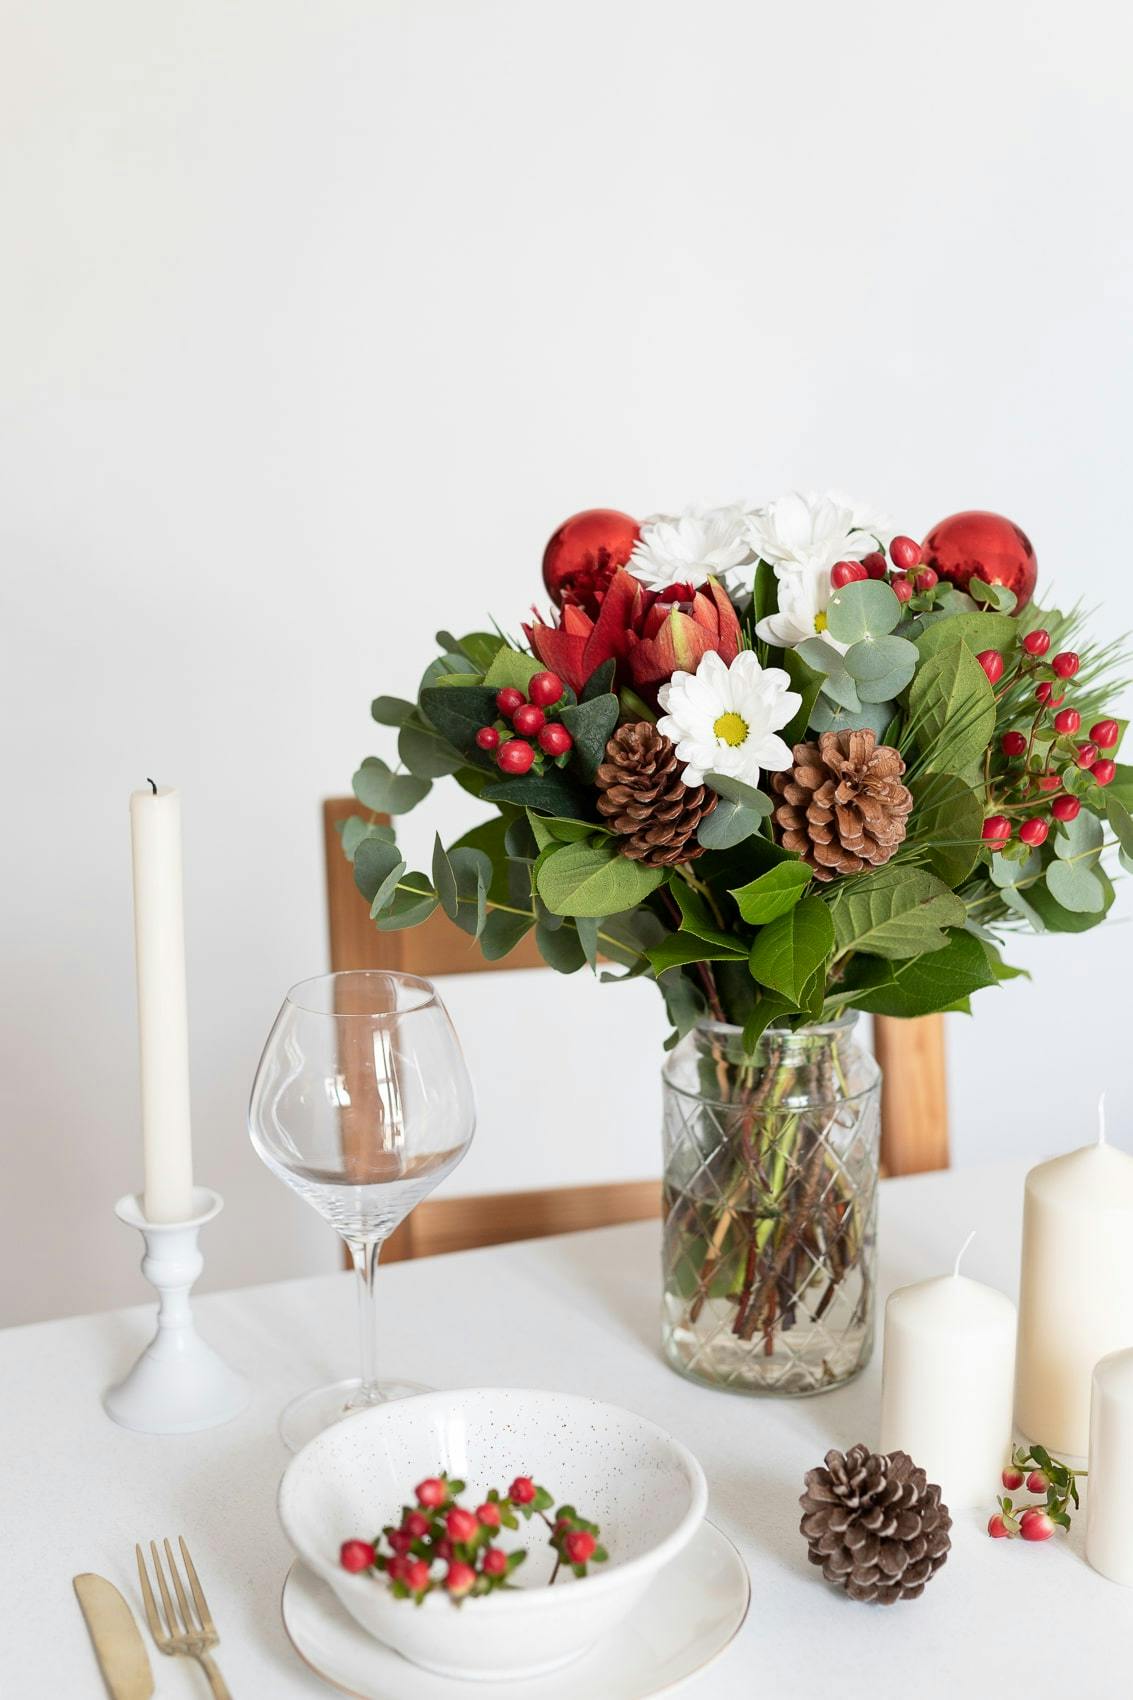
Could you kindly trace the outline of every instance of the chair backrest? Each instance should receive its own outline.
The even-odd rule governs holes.
[[[391,1238],[383,1252],[384,1260],[642,1219],[659,1213],[659,1186],[655,1180],[611,1185],[424,1201]],[[531,933],[502,961],[486,962],[474,941],[438,910],[421,926],[387,933],[375,928],[342,849],[336,823],[364,811],[353,798],[334,798],[323,804],[326,857],[331,968],[388,968],[431,977],[451,973],[544,966]],[[885,1173],[900,1176],[949,1166],[943,1016],[909,1020],[874,1017],[874,1045],[884,1078],[882,1101],[882,1165]]]

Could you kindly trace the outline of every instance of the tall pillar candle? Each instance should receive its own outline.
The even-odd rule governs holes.
[[[1091,1565],[1110,1580],[1133,1587],[1133,1417],[1133,1349],[1126,1349],[1103,1357],[1093,1369],[1086,1511],[1086,1556]]]
[[[151,787],[131,794],[130,807],[132,845],[144,1170],[143,1210],[147,1220],[157,1223],[185,1221],[193,1215],[187,1003],[184,939],[180,797],[176,789]]]
[[[944,1502],[953,1510],[985,1503],[994,1493],[1011,1447],[1016,1311],[1007,1295],[959,1274],[959,1256],[953,1273],[895,1290],[888,1299],[885,1314],[880,1451],[904,1450],[941,1489]]]
[[[1098,1359],[1133,1343],[1133,1158],[1105,1143],[1103,1136],[1098,1142],[1037,1166],[1027,1176],[1025,1190],[1015,1419],[1024,1436],[1054,1452],[1084,1458],[1088,1450],[1091,1379]]]

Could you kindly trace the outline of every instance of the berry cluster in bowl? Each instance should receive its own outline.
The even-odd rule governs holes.
[[[528,1554],[522,1549],[507,1551],[496,1543],[500,1529],[518,1530],[520,1519],[540,1518],[550,1531],[548,1543],[557,1555],[548,1586],[554,1583],[564,1562],[578,1578],[586,1576],[590,1562],[605,1562],[608,1554],[599,1542],[599,1526],[580,1517],[573,1506],[561,1505],[550,1515],[554,1497],[525,1474],[516,1477],[505,1495],[493,1488],[474,1510],[460,1505],[456,1497],[465,1491],[465,1482],[443,1475],[424,1478],[414,1489],[415,1503],[403,1505],[400,1523],[387,1525],[373,1541],[351,1537],[340,1546],[340,1564],[347,1572],[384,1576],[394,1597],[421,1603],[430,1592],[442,1589],[455,1604],[505,1587]]]
[[[534,768],[540,772],[546,758],[563,767],[574,743],[572,734],[557,716],[564,703],[565,694],[563,680],[553,671],[545,670],[534,674],[529,681],[526,694],[516,686],[505,687],[496,692],[495,703],[500,717],[476,731],[475,744],[491,756],[500,770],[511,775],[522,775]]]

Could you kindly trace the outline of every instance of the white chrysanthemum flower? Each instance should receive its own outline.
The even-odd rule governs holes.
[[[777,567],[786,566],[828,571],[839,560],[859,560],[875,551],[888,524],[881,517],[836,495],[792,492],[747,515],[747,538],[754,556]]]
[[[656,728],[674,743],[678,760],[684,763],[683,780],[688,786],[700,786],[708,773],[716,772],[756,787],[762,769],[781,772],[792,765],[792,750],[776,733],[792,719],[801,705],[801,696],[790,688],[790,678],[783,669],[761,667],[753,651],[744,650],[728,666],[716,652],[706,653],[694,674],[679,671],[658,691],[658,701],[664,713]]]
[[[756,634],[762,641],[780,648],[794,648],[806,639],[821,635],[828,645],[842,655],[849,646],[834,639],[827,629],[827,608],[833,591],[828,569],[776,567],[778,591],[778,611],[761,619],[756,626]]]
[[[679,516],[654,515],[644,521],[627,566],[632,575],[648,588],[659,592],[675,584],[702,585],[709,576],[720,578],[753,560],[747,534],[748,517],[739,505],[703,511],[691,510]]]

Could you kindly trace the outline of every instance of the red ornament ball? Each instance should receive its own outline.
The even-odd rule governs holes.
[[[506,773],[514,775],[522,775],[529,771],[533,764],[535,755],[532,745],[521,738],[512,738],[502,745],[497,756],[497,763],[500,769]]]
[[[558,527],[546,545],[542,567],[544,583],[554,603],[559,606],[566,599],[587,604],[603,594],[616,568],[626,564],[641,530],[638,521],[617,510],[593,509],[575,514]]]
[[[1037,578],[1037,563],[1033,546],[1020,528],[1004,516],[981,510],[970,510],[949,517],[935,525],[925,539],[923,549],[924,561],[940,576],[965,591],[972,577],[1003,585],[1015,593],[1017,612],[1032,598]]]

